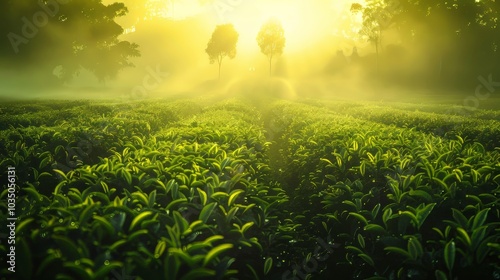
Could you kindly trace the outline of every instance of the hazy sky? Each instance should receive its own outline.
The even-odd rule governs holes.
[[[268,77],[267,58],[261,53],[256,40],[257,34],[264,23],[271,18],[279,19],[285,31],[286,42],[283,55],[273,61],[274,67],[284,69],[288,78],[320,70],[340,48],[348,55],[355,44],[359,48],[360,44],[365,44],[370,51],[371,45],[362,41],[350,42],[344,38],[357,33],[354,29],[349,33],[357,19],[358,29],[361,18],[352,15],[349,8],[353,2],[364,3],[364,1],[306,0],[177,0],[173,1],[148,0],[157,2],[166,9],[162,14],[166,19],[178,21],[174,28],[157,32],[149,25],[148,30],[137,30],[136,34],[127,34],[123,39],[137,42],[141,47],[142,57],[133,60],[137,67],[126,69],[120,76],[128,78],[116,80],[116,85],[137,80],[147,67],[153,67],[157,64],[171,73],[169,80],[164,85],[172,86],[179,84],[184,87],[216,78],[217,66],[209,64],[208,57],[204,50],[212,32],[218,24],[232,23],[239,34],[236,58],[232,60],[226,59],[223,63],[222,74],[223,80],[231,80],[242,75],[252,75],[247,70],[252,68],[257,76]],[[125,27],[135,21],[132,11],[128,16],[116,20]],[[338,39],[339,31],[344,32],[342,41]],[[136,3],[132,0],[123,0],[125,4]],[[105,0],[104,3],[111,3],[117,0]]]
[[[103,80],[100,53],[89,63],[71,52],[71,40],[62,40],[69,34],[60,32],[80,32],[88,41],[88,57],[92,58],[94,41],[89,36],[92,27],[88,22],[60,26],[56,24],[41,28],[38,33],[48,35],[32,41],[50,45],[40,51],[34,47],[21,58],[25,61],[33,56],[39,63],[22,67],[23,75],[9,74],[10,68],[5,66],[3,71],[9,75],[2,75],[8,89],[29,79],[56,84],[57,70],[67,67],[71,77],[62,85],[73,88],[110,89],[127,94],[152,83],[151,76],[158,77],[153,71],[162,73],[154,88],[148,87],[148,94],[233,92],[237,89],[245,89],[250,94],[271,89],[253,88],[257,84],[265,84],[274,79],[284,88],[298,92],[334,94],[362,91],[361,84],[370,89],[376,84],[379,88],[405,86],[423,88],[473,86],[479,76],[498,72],[498,30],[496,22],[500,14],[497,8],[487,6],[492,2],[451,2],[446,0],[417,2],[402,9],[389,0],[381,10],[390,24],[378,29],[375,21],[362,23],[362,13],[371,11],[361,9],[359,13],[349,11],[353,2],[367,7],[365,0],[103,0],[102,5],[123,2],[129,9],[129,14],[113,19],[126,30],[117,41],[135,43],[140,56],[127,56],[128,67],[121,68],[115,77]],[[239,34],[235,58],[225,57],[219,70],[218,63],[211,63],[206,52],[207,45],[217,25],[231,22]],[[256,37],[265,22],[273,18],[279,20],[284,30],[286,42],[282,55],[269,57],[261,53]],[[50,52],[60,42],[66,42],[60,47],[67,52],[67,57],[56,54],[46,59],[43,51]],[[17,30],[21,30],[22,21],[13,14],[7,21]],[[11,53],[9,46],[5,44],[6,56]],[[355,47],[359,56],[352,55]],[[76,4],[68,10],[80,8]]]
[[[191,17],[205,17],[214,25],[225,23],[233,23],[240,34],[239,49],[244,52],[255,48],[255,38],[262,24],[270,18],[278,18],[284,27],[287,40],[286,48],[288,53],[298,51],[315,44],[326,37],[335,35],[338,30],[342,29],[352,16],[349,10],[352,3],[363,3],[365,1],[339,0],[249,0],[164,0],[166,9],[164,13],[165,17],[179,20]],[[108,0],[104,2],[113,2],[116,0]],[[161,0],[148,0],[153,1],[164,2]]]

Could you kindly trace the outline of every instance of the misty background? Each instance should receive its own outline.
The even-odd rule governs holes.
[[[125,0],[116,2],[105,0],[3,0],[0,4],[0,32],[3,36],[0,45],[0,97],[4,99],[27,98],[110,98],[139,99],[156,97],[214,95],[227,96],[250,96],[267,95],[284,98],[304,97],[421,100],[422,96],[440,99],[473,94],[481,84],[484,95],[500,85],[499,51],[500,37],[498,22],[500,5],[493,0],[448,1],[440,0],[389,0],[355,1],[314,0],[310,1],[257,0],[253,1],[205,0]],[[217,63],[211,64],[205,50],[215,27],[231,22],[239,35],[234,59],[224,58],[219,79]],[[277,18],[282,24],[286,40],[283,53],[272,61],[272,72],[269,76],[268,60],[258,47],[256,37],[263,24],[270,18]]]

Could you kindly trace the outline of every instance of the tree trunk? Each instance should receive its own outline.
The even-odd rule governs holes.
[[[438,71],[438,80],[441,81],[443,73],[443,55],[441,52],[439,55],[439,59],[438,64],[439,62]]]
[[[377,75],[379,75],[379,71],[380,73],[379,68],[379,46],[378,42],[375,43],[376,51],[376,69]]]
[[[378,36],[376,40],[376,68],[377,75],[380,79],[380,49],[382,45],[382,30],[380,26],[379,27],[378,32]]]
[[[218,78],[220,81],[221,73],[221,66],[223,57],[221,56],[219,56],[218,61],[218,67],[219,65],[218,74]]]
[[[272,76],[272,54],[269,59],[269,74],[271,78]]]

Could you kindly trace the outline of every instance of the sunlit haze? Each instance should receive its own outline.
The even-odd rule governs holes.
[[[458,60],[453,57],[465,57],[457,47],[497,49],[494,39],[470,39],[456,30],[472,35],[481,34],[469,27],[472,17],[480,19],[476,28],[495,26],[496,10],[484,9],[485,13],[460,20],[452,19],[454,14],[447,15],[435,7],[429,15],[417,2],[414,10],[403,9],[398,1],[348,1],[320,0],[311,1],[291,0],[257,0],[253,1],[205,0],[122,0],[129,13],[119,12],[113,19],[123,30],[116,39],[135,45],[133,53],[123,54],[124,60],[103,64],[97,57],[118,57],[122,54],[100,54],[91,45],[93,30],[103,29],[83,21],[64,21],[70,5],[61,4],[57,9],[60,17],[51,21],[37,29],[35,35],[22,35],[31,30],[29,24],[39,9],[27,10],[25,18],[12,16],[4,27],[8,40],[3,43],[4,58],[13,65],[8,72],[18,69],[23,75],[5,73],[2,94],[6,95],[21,90],[20,96],[66,96],[65,89],[96,97],[111,97],[128,95],[141,85],[151,69],[162,72],[162,80],[147,92],[148,97],[164,97],[176,95],[244,94],[248,91],[265,92],[263,85],[269,83],[287,90],[286,96],[368,99],[386,98],[419,99],[411,94],[402,94],[399,90],[429,94],[436,88],[441,88],[443,92],[462,92],[467,90],[461,84],[473,87],[476,79],[473,70],[481,68],[480,60],[491,61],[484,57],[476,61],[475,68],[456,65],[466,60]],[[234,58],[224,57],[219,68],[218,63],[211,63],[205,50],[214,30],[221,24],[232,24],[238,35]],[[273,56],[271,62],[257,45],[257,34],[269,19],[276,19],[283,28],[285,41],[282,53]],[[24,80],[42,81],[33,92]],[[44,92],[50,80],[61,87]],[[116,0],[103,0],[103,4],[112,5]],[[74,52],[85,50],[86,58]],[[109,32],[120,32],[109,24]],[[463,39],[470,43],[466,45],[457,43]],[[478,56],[485,52],[470,51]]]
[[[410,280],[500,279],[500,0],[90,0],[0,0],[0,220],[3,226],[0,236],[0,279],[203,280],[331,279]]]

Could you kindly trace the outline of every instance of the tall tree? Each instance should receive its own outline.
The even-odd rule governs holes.
[[[259,32],[257,37],[257,41],[262,53],[268,57],[269,61],[269,71],[270,77],[272,74],[272,61],[274,57],[283,53],[284,48],[286,39],[285,40],[284,30],[280,22],[275,19],[271,19],[262,26]]]
[[[1,40],[0,47],[0,59],[11,68],[23,71],[27,69],[51,76],[54,68],[60,68],[60,80],[69,80],[78,74],[79,70],[85,69],[91,72],[101,81],[115,76],[121,68],[133,65],[129,62],[130,57],[139,56],[138,45],[118,38],[123,32],[123,28],[115,22],[116,18],[123,16],[129,11],[122,3],[115,3],[108,5],[104,5],[101,0],[5,0],[0,5],[0,33],[8,40]]]
[[[218,62],[218,74],[219,80],[221,75],[221,68],[222,62],[225,57],[234,58],[236,54],[236,46],[239,36],[239,35],[232,24],[225,24],[221,25],[217,25],[215,29],[205,51],[209,55],[210,63]]]
[[[383,32],[392,26],[394,15],[399,12],[399,7],[393,4],[393,1],[377,0],[369,2],[365,7],[358,3],[353,3],[351,7],[351,12],[356,13],[362,13],[363,23],[360,33],[364,37],[375,46],[376,53],[377,73],[379,70],[379,60],[382,43]]]
[[[428,0],[424,1],[410,0],[400,0],[403,8],[400,16],[396,21],[401,34],[407,34],[406,42],[414,48],[418,46],[423,57],[429,58],[431,68],[426,72],[437,73],[438,78],[445,84],[463,85],[461,84],[470,79],[472,84],[477,82],[475,78],[481,72],[487,72],[499,71],[499,63],[500,27],[497,22],[500,17],[500,8],[496,0],[464,1]]]

